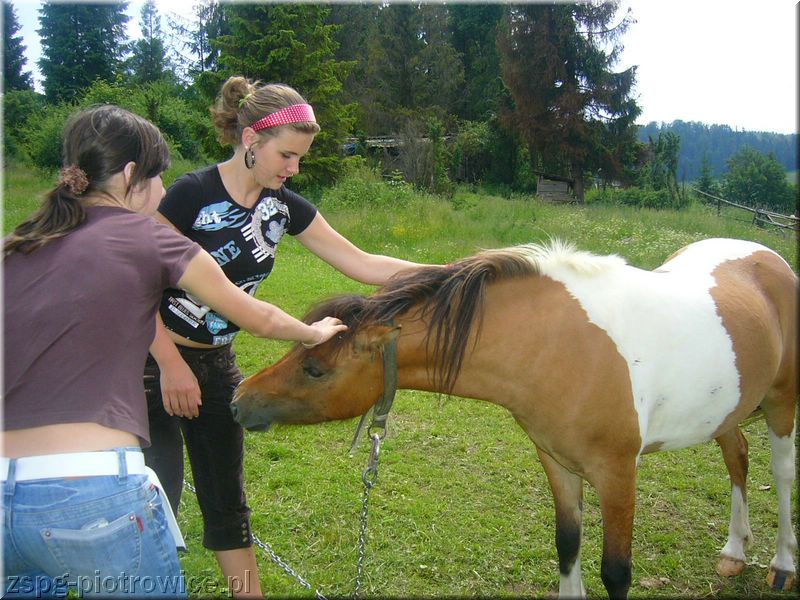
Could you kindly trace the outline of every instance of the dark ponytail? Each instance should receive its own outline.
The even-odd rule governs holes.
[[[35,214],[16,228],[4,241],[4,257],[14,252],[29,253],[52,240],[65,236],[85,221],[85,209],[81,199],[90,194],[99,195],[107,194],[106,187],[110,178],[123,170],[126,164],[134,162],[136,167],[126,190],[126,195],[138,184],[163,172],[169,165],[169,150],[157,127],[141,117],[113,105],[105,105],[87,109],[72,116],[66,125],[64,139],[64,165],[57,186],[47,194],[41,207]]]

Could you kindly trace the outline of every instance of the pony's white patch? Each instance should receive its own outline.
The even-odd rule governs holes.
[[[624,259],[616,255],[599,256],[585,251],[578,251],[574,245],[555,238],[546,245],[532,244],[524,244],[512,249],[522,254],[536,265],[537,270],[543,274],[557,267],[567,268],[587,276],[597,274],[609,269],[619,268],[627,263]]]
[[[732,486],[731,505],[731,516],[729,524],[728,538],[726,544],[720,553],[721,556],[742,561],[746,560],[745,550],[752,541],[752,534],[749,522],[749,516],[747,504],[744,498],[742,491],[737,485]]]
[[[580,252],[573,261],[559,252],[550,251],[537,258],[542,274],[562,283],[579,302],[592,322],[607,332],[628,364],[635,410],[638,414],[642,447],[660,443],[663,450],[681,448],[708,440],[729,413],[737,406],[740,396],[739,378],[732,341],[718,313],[710,291],[716,284],[712,272],[723,262],[739,259],[766,248],[751,242],[713,239],[694,243],[656,271],[646,271],[629,266],[617,257],[589,257]]]
[[[580,558],[578,556],[569,573],[565,574],[560,574],[559,589],[559,598],[572,599],[586,598],[586,594],[584,585],[582,579]]]
[[[795,444],[795,427],[789,436],[781,437],[768,428],[772,454],[771,465],[778,498],[778,533],[776,543],[776,553],[770,563],[771,568],[791,573],[795,572],[794,556],[798,547],[797,540],[794,533],[791,515],[792,507],[791,496],[795,478],[796,451]]]

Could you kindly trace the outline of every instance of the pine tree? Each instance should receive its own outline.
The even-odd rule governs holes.
[[[3,16],[3,76],[1,92],[12,90],[33,90],[33,81],[31,73],[23,71],[26,61],[24,54],[26,48],[22,43],[22,39],[17,34],[21,28],[17,17],[15,8],[11,2],[2,2]]]
[[[417,34],[421,42],[420,51],[411,59],[412,73],[412,103],[409,108],[416,112],[428,109],[426,117],[432,116],[443,121],[456,112],[464,93],[464,67],[460,57],[453,46],[450,28],[450,9],[446,4],[420,4],[417,10]]]
[[[513,96],[515,107],[507,122],[527,143],[535,168],[540,167],[552,173],[569,175],[574,180],[576,197],[582,201],[585,175],[602,167],[611,168],[626,154],[628,145],[634,142],[635,119],[641,111],[631,96],[635,78],[635,66],[619,73],[612,70],[622,49],[619,40],[631,22],[629,15],[612,27],[619,1],[599,3],[509,5],[499,39],[503,80]]]
[[[361,3],[357,4],[341,3],[332,3],[326,24],[333,25],[334,39],[336,44],[335,59],[340,62],[346,62],[352,65],[342,86],[342,99],[345,104],[353,103],[356,108],[357,120],[357,130],[364,135],[366,130],[366,111],[369,105],[370,88],[366,74],[368,59],[368,41],[374,32],[374,26],[380,7],[377,3]]]
[[[322,129],[304,163],[304,168],[299,177],[299,182],[329,181],[336,177],[339,167],[339,149],[344,138],[351,133],[354,121],[352,106],[343,105],[339,99],[343,82],[351,65],[335,60],[334,26],[325,24],[329,9],[323,5],[299,4],[227,4],[224,8],[231,34],[218,37],[216,43],[220,50],[220,61],[225,70],[220,75],[238,74],[264,82],[282,82],[294,87],[312,105]]]
[[[189,80],[195,79],[204,73],[212,72],[218,69],[219,50],[215,47],[214,42],[219,36],[229,34],[224,11],[220,3],[215,0],[204,0],[193,6],[193,13],[188,19],[181,16],[168,19],[174,37],[173,48],[173,61],[181,72],[181,78]]]
[[[146,0],[141,11],[140,28],[143,36],[132,44],[132,55],[128,62],[128,68],[131,74],[132,81],[138,84],[165,80],[172,81],[176,79],[171,72],[164,39],[164,34],[161,27],[161,18],[157,10],[154,0]]]
[[[421,50],[421,42],[417,34],[418,30],[414,20],[415,6],[405,3],[387,4],[381,6],[367,42],[368,56],[366,67],[367,94],[362,101],[366,106],[366,124],[368,133],[385,135],[402,129],[404,120],[408,115],[413,104],[413,92],[412,87],[413,71],[411,60]]]
[[[463,64],[452,43],[452,35],[449,29],[449,9],[446,5],[414,3],[387,4],[379,6],[367,43],[367,63],[365,69],[366,90],[360,102],[365,106],[365,121],[368,132],[375,134],[394,133],[404,129],[407,119],[417,119],[421,125],[431,117],[443,121],[457,112],[463,94],[464,78]]]
[[[499,99],[505,96],[506,92],[500,77],[500,65],[496,42],[498,29],[505,8],[500,4],[455,4],[450,7],[450,26],[453,36],[453,47],[462,59],[464,67],[464,84],[460,94],[458,114],[464,120],[486,120],[492,114],[497,112]]]
[[[713,195],[717,192],[716,188],[717,186],[714,180],[709,156],[707,151],[705,151],[702,158],[699,177],[696,182],[694,187],[699,191],[708,194]]]
[[[98,79],[112,82],[121,71],[126,39],[125,24],[129,18],[125,13],[128,3],[120,2],[97,4],[67,4],[52,2],[45,2],[39,12],[40,34],[42,49],[42,57],[38,63],[44,78],[43,84],[48,101],[71,101],[77,98],[81,91]]]

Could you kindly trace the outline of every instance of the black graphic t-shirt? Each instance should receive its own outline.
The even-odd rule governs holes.
[[[261,197],[251,210],[236,203],[226,191],[216,165],[183,175],[169,189],[158,210],[185,235],[211,254],[231,281],[250,295],[254,295],[259,285],[271,272],[278,243],[284,234],[296,235],[303,232],[315,217],[317,210],[308,200],[282,186],[279,190],[262,189]],[[183,290],[167,289],[163,295],[160,313],[167,328],[195,342],[217,345],[231,343],[240,327],[211,310]]]

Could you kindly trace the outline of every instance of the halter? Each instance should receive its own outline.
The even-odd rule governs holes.
[[[376,403],[360,418],[350,449],[351,457],[357,447],[367,419],[372,414],[372,421],[368,428],[368,435],[371,439],[374,429],[380,429],[379,439],[383,439],[386,435],[387,421],[397,390],[397,335],[392,340],[386,343],[383,347],[384,387],[383,393]]]

